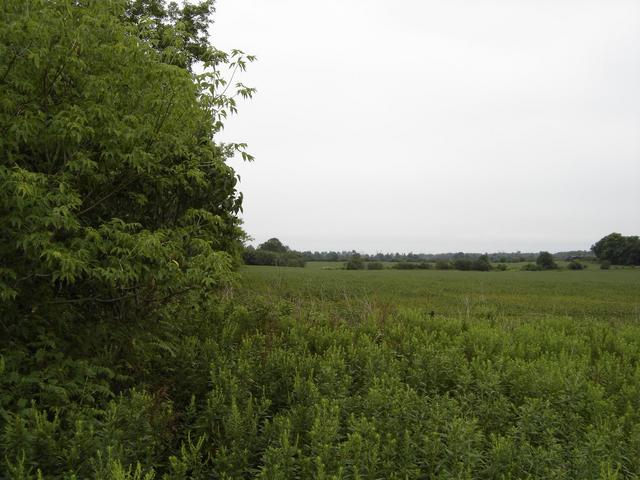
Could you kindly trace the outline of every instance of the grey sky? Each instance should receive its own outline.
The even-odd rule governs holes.
[[[297,250],[355,249],[361,251],[523,251],[583,249],[610,232],[640,234],[640,1],[487,0],[323,0],[218,0],[212,39],[219,49],[240,48],[259,57],[241,80],[259,90],[253,101],[241,103],[239,115],[229,121],[222,139],[247,142],[256,162],[231,162],[242,178],[245,229],[259,243],[274,235]]]

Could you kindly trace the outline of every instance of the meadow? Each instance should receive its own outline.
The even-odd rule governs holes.
[[[388,269],[379,271],[326,269],[337,265],[311,264],[307,268],[242,266],[238,286],[207,298],[171,305],[154,322],[113,327],[110,321],[79,324],[59,336],[42,336],[34,350],[13,348],[0,352],[0,449],[6,478],[192,479],[607,479],[640,478],[640,269],[526,272],[401,271]]]
[[[248,287],[251,295],[257,293],[271,297],[287,299],[301,305],[329,311],[348,307],[393,310],[403,307],[422,309],[443,316],[466,318],[479,316],[533,318],[552,315],[581,319],[619,320],[640,321],[640,270],[631,268],[619,268],[603,271],[593,264],[583,271],[562,270],[543,272],[520,271],[521,264],[511,264],[509,271],[473,272],[426,270],[393,270],[351,271],[341,270],[342,264],[337,262],[308,262],[305,269],[253,266],[242,269],[244,286]]]

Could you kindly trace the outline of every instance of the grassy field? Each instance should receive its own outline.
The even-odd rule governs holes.
[[[261,365],[252,367],[258,385],[279,391],[270,398],[287,397],[276,415],[287,433],[272,452],[279,460],[261,467],[274,478],[519,479],[603,479],[640,478],[640,269],[629,269],[529,272],[397,271],[352,271],[328,269],[336,265],[317,263],[306,268],[244,267],[241,294],[246,301],[258,302],[257,311],[278,310],[267,322],[271,340],[260,352]],[[247,365],[257,353],[249,348],[248,336],[244,341]],[[263,339],[264,322],[255,335]]]
[[[640,321],[640,269],[624,269],[600,270],[591,265],[586,270],[578,271],[561,270],[544,272],[507,271],[503,272],[469,272],[429,270],[393,270],[351,271],[335,269],[342,264],[327,262],[310,262],[306,268],[248,267],[243,268],[244,284],[252,294],[256,293],[270,297],[289,300],[304,307],[330,311],[352,308],[395,310],[404,307],[422,309],[439,315],[469,318],[474,316],[532,318],[543,316],[561,316],[579,319],[621,320]]]
[[[0,478],[49,479],[96,478],[106,480],[260,479],[375,480],[640,479],[640,269],[528,272],[397,271],[351,271],[322,268],[333,265],[312,264],[305,268],[243,267],[239,288],[169,305],[157,321],[123,326],[126,337],[109,322],[74,325],[54,340],[45,336],[34,349],[16,348],[0,351],[0,440]]]

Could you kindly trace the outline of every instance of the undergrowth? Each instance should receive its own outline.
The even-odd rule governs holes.
[[[640,327],[633,322],[582,320],[550,315],[533,322],[480,314],[469,318],[433,316],[426,310],[404,308],[394,312],[357,308],[340,318],[320,312],[309,312],[290,302],[256,297],[249,303],[211,298],[207,305],[168,309],[152,323],[125,331],[92,325],[63,337],[42,336],[26,346],[3,341],[0,368],[0,453],[6,478],[180,479],[185,478],[337,479],[412,478],[637,478],[640,469]]]

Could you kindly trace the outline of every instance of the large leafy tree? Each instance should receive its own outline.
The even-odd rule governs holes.
[[[604,237],[594,244],[591,248],[599,260],[611,262],[612,264],[627,265],[640,265],[640,238],[637,236],[624,236],[619,233],[614,232]]]
[[[247,159],[243,144],[222,145],[213,141],[227,114],[235,111],[235,96],[249,97],[254,91],[238,83],[229,89],[224,72],[242,70],[251,58],[236,50],[227,55],[208,44],[206,30],[213,7],[211,0],[181,7],[159,1],[37,0],[4,0],[0,9],[0,273],[0,328],[17,334],[26,319],[92,318],[102,315],[111,318],[136,318],[184,292],[214,288],[229,282],[243,235],[237,215],[242,206],[234,170],[224,162],[237,150]]]

